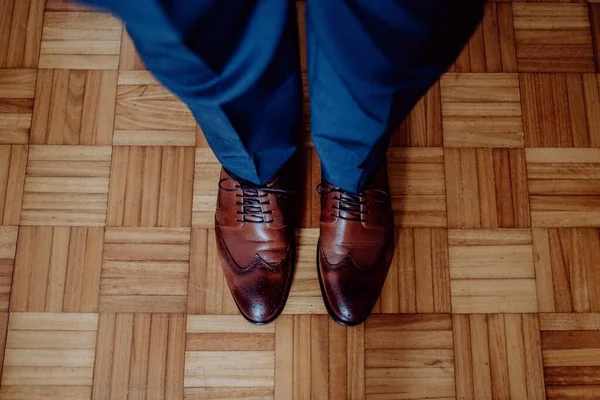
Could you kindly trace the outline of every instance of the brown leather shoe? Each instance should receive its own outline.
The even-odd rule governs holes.
[[[291,287],[294,258],[294,231],[291,225],[290,209],[291,193],[285,186],[290,181],[280,177],[267,185],[259,186],[236,180],[223,169],[220,178],[216,215],[216,240],[222,266],[229,288],[242,315],[249,321],[256,324],[263,324],[271,322],[282,312]]]
[[[325,181],[318,187],[321,194],[321,221],[317,260],[319,280],[326,307],[331,317],[338,323],[350,326],[359,324],[367,318],[378,298],[388,272],[394,252],[394,227],[386,165],[384,164],[375,173],[363,193],[355,195],[334,186]]]

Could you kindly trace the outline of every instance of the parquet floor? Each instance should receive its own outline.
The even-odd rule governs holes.
[[[212,223],[219,167],[188,110],[147,73],[120,21],[63,0],[1,0],[0,5],[0,345],[1,400],[158,399],[482,399],[600,399],[600,49],[600,5],[583,1],[495,2],[488,4],[484,21],[453,67],[418,105],[394,137],[388,154],[398,239],[397,254],[374,315],[363,325],[350,329],[336,325],[326,316],[314,267],[319,204],[314,188],[319,180],[318,160],[307,134],[302,151],[307,178],[296,276],[285,314],[273,324],[256,328],[238,316],[216,260]],[[298,3],[301,26],[304,2]]]

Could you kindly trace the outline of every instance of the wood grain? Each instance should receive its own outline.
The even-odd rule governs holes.
[[[3,2],[0,17],[0,68],[36,68],[38,64],[44,14],[44,0],[8,0]]]
[[[122,32],[120,55],[119,70],[144,70],[146,69],[140,56],[136,49],[133,41],[124,28]]]
[[[124,314],[100,314],[96,352],[94,382],[92,399],[122,398],[126,396],[133,399],[149,399],[153,398],[170,399],[181,399],[183,394],[185,339],[185,317],[180,314]]]
[[[492,2],[485,6],[484,16],[482,21],[470,40],[449,70],[461,73],[473,72],[477,73],[484,72],[494,73],[499,72],[517,72],[517,63],[513,17],[512,4],[506,2],[502,3]]]
[[[104,226],[106,218],[106,206],[110,168],[111,147],[89,146],[31,146],[29,152],[29,160],[26,173],[21,218],[21,225],[82,226]]]
[[[440,82],[436,82],[423,97],[419,101],[405,120],[393,134],[391,140],[391,146],[406,147],[442,147],[443,143],[441,100]]]
[[[445,75],[441,80],[442,115],[444,138],[444,146],[449,147],[523,147],[523,135],[522,116],[519,89],[519,82],[517,74],[498,73],[494,74],[450,74]]]
[[[32,120],[33,107],[36,84],[36,71],[33,69],[0,69],[0,145],[7,144],[27,144],[29,141],[29,137]]]
[[[527,195],[527,179],[525,155],[522,149],[444,149],[444,156],[448,213],[448,226],[452,228],[521,228],[530,226],[530,212],[529,199]]]
[[[600,258],[600,231],[595,228],[582,228],[546,229],[538,228],[533,231],[536,274],[536,278],[538,290],[538,304],[541,312],[600,312],[600,292],[599,288],[600,276],[598,269]]]
[[[86,312],[98,312],[98,298],[102,260],[104,233],[102,227],[35,227],[29,226],[20,228],[19,243],[16,259],[10,310],[17,312]]]
[[[371,318],[365,325],[365,387],[367,398],[423,398],[434,392],[438,398],[453,398],[455,391],[454,379],[455,363],[452,347],[452,320],[449,314],[429,315],[382,315]],[[444,339],[435,343],[417,342],[413,339],[408,342],[400,341],[401,337],[417,337],[415,336],[443,337]]]
[[[187,309],[187,287],[189,262],[190,232],[189,228],[108,228],[106,231],[100,287],[99,312],[131,312],[182,313]]]
[[[12,285],[16,252],[18,228],[17,227],[7,226],[6,227],[0,226],[0,312],[8,311],[9,302],[12,290]]]
[[[595,68],[591,31],[587,5],[583,4],[527,4],[517,3],[513,5],[513,10],[518,66],[520,72],[594,72]]]
[[[275,398],[307,398],[334,399],[342,398],[355,399],[365,398],[365,363],[364,358],[365,344],[365,327],[346,328],[340,327],[324,315],[284,315],[277,320],[275,327],[276,342],[275,349]]]
[[[116,18],[104,13],[73,11],[48,11],[44,14],[43,23],[43,30],[38,67],[46,69],[86,69],[109,70],[117,69],[119,62],[119,58],[121,43],[122,25]]]
[[[212,228],[214,225],[214,213],[218,191],[218,184],[220,175],[221,167],[210,149],[206,148],[196,148],[195,153],[194,182],[193,189],[192,226],[199,228]]]
[[[598,82],[595,74],[552,74],[527,73],[520,74],[522,105],[523,103],[523,121],[525,136],[525,143],[527,147],[575,147],[579,148],[600,147],[600,122],[597,116],[600,112],[600,103],[598,91]]]
[[[450,278],[451,282],[452,308],[453,313],[514,313],[537,312],[537,305],[531,232],[527,230],[450,230],[448,234]]]
[[[28,154],[28,147],[25,145],[0,145],[0,223],[3,225],[19,225],[21,218],[21,212]]]
[[[188,313],[193,315],[198,314],[218,315],[225,314],[238,314],[237,308],[230,293],[219,263],[216,246],[214,229],[209,230],[199,229],[192,229],[189,277],[188,290],[189,295],[188,300]]]
[[[594,323],[594,314],[580,314],[577,319],[563,318],[564,314],[548,314],[546,321],[541,327],[541,341],[544,364],[544,373],[548,398],[592,398],[598,394],[597,389],[599,385],[598,379],[600,370],[597,362],[600,345],[600,332],[587,330],[585,324]],[[561,327],[571,330],[555,330],[558,322]],[[554,315],[558,315],[562,318],[555,318]]]
[[[544,388],[540,342],[539,325],[536,314],[492,314],[490,315],[453,315],[454,335],[454,345],[457,369],[456,376],[457,397],[465,399],[494,398],[513,398],[544,399]]]
[[[30,143],[35,144],[64,145],[111,145],[113,140],[113,129],[117,83],[117,71],[45,70],[39,70],[37,80]]]
[[[449,273],[447,232],[443,229],[417,228],[402,228],[397,232],[396,249],[396,256],[393,261],[385,283],[378,303],[375,308],[375,312],[392,313],[449,313],[451,309],[449,285],[450,277]]]
[[[0,393],[1,398],[36,397],[36,392],[51,393],[58,398],[69,398],[73,392],[91,393],[96,338],[97,322],[98,318],[96,314],[42,314],[13,312],[10,317],[4,359],[4,368]]]
[[[273,326],[258,327],[250,327],[240,315],[234,316],[188,316],[187,341],[185,359],[184,392],[190,397],[202,390],[218,389],[223,390],[250,390],[254,388],[267,389],[272,394],[274,384],[275,366],[275,353],[273,347],[275,336],[275,330]],[[237,341],[233,342],[226,340],[224,334],[232,334],[243,335],[249,340]],[[264,348],[257,348],[256,342],[268,340],[271,345]],[[206,345],[211,341],[218,344],[219,348]]]
[[[285,308],[283,312],[293,314],[322,314],[326,313],[325,307],[323,303],[318,280],[315,255],[317,250],[317,245],[319,238],[319,233],[318,229],[301,229],[296,232],[297,254],[296,267],[294,278],[294,282]]]
[[[189,227],[191,223],[192,192],[194,155],[193,148],[175,147],[115,147],[112,159],[110,187],[108,193],[108,211],[107,226],[142,227]]]
[[[600,194],[597,189],[600,170],[600,149],[563,149],[561,152],[543,149],[527,149],[527,167],[530,198],[532,225],[536,227],[589,227],[600,226]]]
[[[196,123],[187,106],[154,80],[143,79],[144,76],[150,77],[149,73],[144,71],[122,71],[120,74],[115,114],[115,132],[114,145],[162,146],[195,146]]]
[[[399,227],[446,227],[446,201],[445,180],[443,164],[443,150],[439,148],[391,148],[388,152],[388,170],[394,213],[395,225]]]

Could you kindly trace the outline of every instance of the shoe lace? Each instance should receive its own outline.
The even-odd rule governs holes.
[[[238,192],[235,196],[241,199],[234,204],[240,208],[236,212],[240,219],[236,219],[237,222],[260,223],[271,223],[275,220],[270,216],[273,212],[265,207],[272,203],[268,198],[269,193],[279,196],[287,196],[293,193],[291,191],[263,186],[244,183],[239,183],[231,178],[225,178],[220,180],[219,185],[219,189],[229,192]],[[234,188],[229,188],[222,185],[228,181],[232,181],[236,182]]]
[[[368,210],[363,210],[363,205],[367,205],[369,201],[364,199],[367,197],[362,193],[354,194],[342,189],[323,184],[319,184],[317,187],[317,192],[322,195],[334,193],[332,199],[338,201],[337,205],[331,205],[332,209],[338,211],[335,213],[330,213],[329,215],[336,218],[351,221],[366,222],[369,220],[364,216],[368,214]]]

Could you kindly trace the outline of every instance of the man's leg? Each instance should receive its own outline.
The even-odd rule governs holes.
[[[332,319],[346,325],[355,325],[366,319],[380,294],[394,253],[394,228],[385,157],[390,135],[406,117],[419,99],[451,64],[475,28],[482,15],[484,0],[307,0],[308,61],[313,141],[321,160],[324,180],[320,187],[322,198],[321,226],[317,260],[323,298]]]
[[[233,297],[242,315],[252,323],[270,323],[282,312],[291,286],[295,243],[292,217],[296,210],[290,208],[291,189],[298,184],[286,176],[290,168],[282,168],[295,153],[301,108],[298,44],[293,1],[283,0],[89,0],[112,10],[124,19],[128,30],[146,65],[164,85],[181,98],[189,107],[198,121],[212,149],[225,168],[221,173],[215,218],[215,235],[220,262]]]
[[[224,167],[235,176],[256,184],[269,183],[295,152],[301,109],[301,95],[295,10],[291,2],[283,0],[227,0],[144,0],[134,1],[112,0],[85,0],[85,2],[108,9],[122,18],[145,64],[158,80],[186,103],[199,123],[209,144]]]
[[[452,63],[476,27],[482,15],[485,0],[307,0],[307,16],[309,79],[311,99],[311,121],[313,140],[321,160],[325,178],[330,182],[352,192],[361,191],[372,172],[384,159],[390,135],[405,118],[420,98]]]

